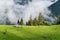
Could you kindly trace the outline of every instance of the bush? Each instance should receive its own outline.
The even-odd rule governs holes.
[[[5,29],[3,33],[4,35],[7,34],[7,29]]]
[[[47,21],[46,22],[45,20],[44,25],[51,25],[53,24]]]

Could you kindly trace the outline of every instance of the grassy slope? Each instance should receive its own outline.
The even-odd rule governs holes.
[[[8,25],[0,25],[0,40],[60,40],[60,25],[47,26],[34,26],[36,27],[30,26],[32,27],[28,26],[30,27],[26,26],[21,28],[16,28],[10,25],[8,28]],[[2,33],[6,30],[4,29],[7,29],[7,33],[5,34]]]

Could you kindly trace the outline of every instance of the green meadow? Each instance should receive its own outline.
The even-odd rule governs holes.
[[[60,25],[56,25],[46,26],[20,26],[20,28],[17,28],[13,25],[0,25],[0,40],[60,40]]]

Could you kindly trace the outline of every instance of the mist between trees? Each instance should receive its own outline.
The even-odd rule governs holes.
[[[30,15],[28,22],[25,23],[27,24],[24,24],[23,18],[22,17],[19,21],[18,19],[19,25],[28,25],[31,26],[43,25],[55,25],[60,24],[60,16],[58,16],[56,22],[54,23],[50,23],[49,21],[45,21],[43,16],[40,12],[37,18],[36,16],[33,20],[32,15]]]

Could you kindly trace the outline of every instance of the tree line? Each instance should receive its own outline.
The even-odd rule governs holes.
[[[28,21],[27,23],[26,21],[26,25],[34,26],[39,25],[51,25],[48,21],[44,21],[44,18],[40,12],[37,19],[37,17],[36,16],[33,20],[32,17],[32,15],[30,15],[30,17]],[[60,15],[59,17],[58,15],[56,24],[60,24]],[[23,18],[21,18],[21,20],[19,22],[20,25],[24,25]]]

